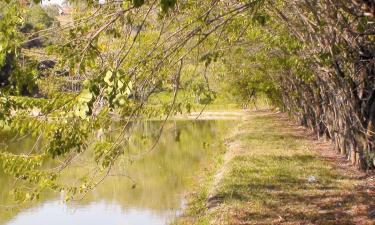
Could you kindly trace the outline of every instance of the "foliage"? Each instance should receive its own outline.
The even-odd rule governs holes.
[[[47,10],[39,5],[35,5],[28,9],[27,10],[27,11],[24,17],[25,17],[25,23],[29,23],[33,26],[36,31],[48,28],[55,24],[59,23],[58,22],[54,15],[51,15],[45,11]]]
[[[23,22],[22,12],[20,12],[18,3],[13,3],[3,6],[1,13],[0,30],[2,34],[0,37],[0,87],[2,87],[2,92],[6,92],[16,94],[30,94],[35,90],[34,80],[36,73],[35,62],[27,60],[25,56],[21,52],[21,45],[24,38],[19,29]]]
[[[126,141],[131,132],[129,128],[137,120],[160,116],[166,120],[175,114],[190,110],[193,103],[205,105],[213,102],[219,93],[228,92],[238,101],[246,103],[257,95],[265,95],[277,106],[288,112],[319,135],[331,138],[342,152],[365,168],[370,168],[374,149],[375,97],[373,89],[374,81],[374,45],[371,25],[373,17],[359,16],[367,12],[352,3],[333,3],[327,0],[318,0],[316,5],[312,6],[307,2],[294,1],[187,1],[165,0],[145,1],[141,0],[113,1],[101,5],[96,1],[70,1],[75,8],[71,16],[73,21],[61,28],[45,29],[54,22],[39,6],[29,7],[17,1],[9,1],[1,4],[0,37],[0,92],[0,118],[2,125],[24,134],[43,138],[46,142],[43,148],[30,150],[30,155],[6,154],[2,156],[4,168],[12,167],[12,162],[24,164],[28,171],[20,171],[26,174],[25,185],[30,184],[36,188],[22,196],[37,196],[41,189],[63,190],[71,194],[83,194],[96,186],[98,181],[104,179],[118,158],[125,150],[118,148],[119,144]],[[35,81],[40,78],[37,63],[26,56],[24,46],[29,37],[18,29],[28,20],[37,24],[38,31],[28,35],[58,36],[54,44],[43,49],[43,53],[58,61],[56,68],[63,68],[63,75],[56,79],[51,71],[48,78],[59,83],[58,79],[79,84],[78,91],[51,93],[47,91],[43,99],[15,97],[19,95],[31,95],[35,89]],[[100,168],[93,179],[84,178],[84,188],[80,185],[66,186],[58,176],[70,164],[71,160],[90,150],[94,152],[94,157]],[[110,131],[111,121],[116,117],[123,122],[122,131],[110,142],[94,139],[96,130]],[[169,94],[170,101],[157,106],[150,104],[149,99],[164,91]],[[27,162],[40,158],[52,160],[51,164],[28,167]],[[181,99],[179,89],[196,98]],[[9,168],[8,173],[17,177],[20,173]]]

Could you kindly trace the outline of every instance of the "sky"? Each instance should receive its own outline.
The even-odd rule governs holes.
[[[42,4],[46,5],[51,4],[57,4],[62,5],[60,4],[64,1],[62,0],[43,0],[42,3]]]
[[[65,0],[42,0],[42,4],[44,5],[55,4],[61,5],[64,1]],[[105,0],[99,0],[99,3],[104,3]]]

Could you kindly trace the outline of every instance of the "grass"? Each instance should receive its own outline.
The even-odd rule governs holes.
[[[358,222],[358,218],[365,217],[363,210],[358,209],[370,198],[366,194],[355,190],[356,180],[349,175],[336,170],[331,163],[323,160],[317,155],[315,151],[311,151],[312,144],[301,131],[289,125],[286,121],[271,114],[254,114],[241,124],[228,149],[233,156],[225,163],[216,162],[212,168],[215,172],[219,166],[224,166],[224,172],[222,177],[213,189],[213,193],[209,193],[209,186],[213,184],[214,173],[210,170],[205,182],[202,182],[190,199],[190,203],[184,217],[177,222],[181,224],[373,224],[365,221]],[[316,182],[308,182],[309,177],[316,177]],[[212,208],[208,208],[210,204]]]

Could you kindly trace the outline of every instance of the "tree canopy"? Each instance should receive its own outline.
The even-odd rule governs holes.
[[[201,1],[197,0],[141,0],[107,1],[101,4],[95,0],[69,1],[72,11],[65,23],[52,23],[49,14],[40,12],[43,8],[29,5],[22,1],[8,0],[0,4],[0,125],[5,129],[36,137],[41,146],[19,154],[8,152],[6,146],[0,145],[0,166],[6,173],[14,176],[19,184],[13,193],[19,201],[34,199],[44,190],[66,191],[68,199],[91,190],[106,177],[118,158],[126,152],[123,146],[131,135],[131,123],[146,118],[161,117],[166,120],[176,113],[189,112],[193,104],[208,105],[222,92],[233,95],[235,101],[246,102],[260,95],[266,96],[273,105],[287,112],[302,124],[314,130],[317,136],[331,139],[342,153],[363,169],[373,168],[375,156],[375,70],[374,19],[375,5],[372,1],[360,0],[337,1],[325,0],[304,1],[258,0]],[[72,162],[84,154],[91,154],[98,168],[77,182],[65,183],[61,174]],[[122,125],[121,131],[115,136],[105,135],[95,138],[100,133],[111,133],[112,118],[120,118]],[[25,48],[26,43],[41,37],[54,41],[39,48]],[[44,22],[38,29],[26,32],[21,29],[29,21]],[[163,91],[172,97],[156,106],[151,100]],[[57,64],[42,70],[40,60],[53,59]]]

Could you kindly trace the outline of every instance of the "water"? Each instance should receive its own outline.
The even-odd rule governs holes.
[[[22,225],[40,225],[44,224],[65,225],[75,224],[84,225],[101,225],[105,224],[118,225],[123,225],[127,224],[140,225],[148,224],[163,225],[171,218],[173,218],[174,214],[173,210],[162,212],[155,212],[150,209],[140,208],[128,208],[124,209],[121,205],[114,202],[97,201],[85,206],[76,205],[70,206],[60,203],[57,201],[48,201],[39,206],[25,211],[24,211],[11,220],[6,224],[13,225],[17,224]]]
[[[20,207],[12,205],[12,199],[8,192],[12,189],[12,179],[0,174],[0,225],[101,225],[105,224],[112,225],[159,225],[167,224],[180,215],[185,203],[185,195],[191,188],[191,184],[197,172],[202,171],[206,163],[222,150],[219,140],[223,139],[228,128],[234,122],[226,121],[171,121],[166,125],[164,133],[161,137],[156,148],[152,151],[145,154],[156,140],[160,123],[156,122],[145,123],[137,126],[130,144],[126,146],[127,151],[117,165],[110,176],[91,193],[82,200],[71,202],[67,204],[63,202],[63,196],[51,193],[45,194],[39,202]],[[93,165],[87,162],[89,155],[74,164],[66,173],[75,176],[79,176],[92,169]],[[34,144],[35,139],[29,137],[9,145],[9,151],[16,152],[21,152],[31,148]],[[6,140],[10,140],[10,136],[2,134],[0,138],[0,144]]]

